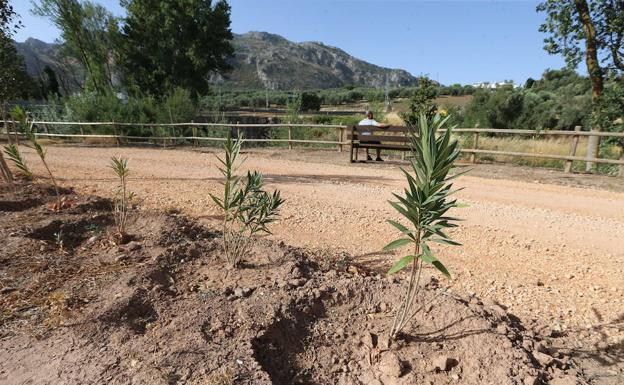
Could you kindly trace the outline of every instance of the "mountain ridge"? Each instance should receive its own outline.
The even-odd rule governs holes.
[[[387,84],[391,87],[411,86],[417,84],[417,79],[406,70],[382,67],[354,57],[338,47],[331,46],[317,41],[293,42],[279,35],[260,31],[252,31],[242,34],[235,34],[232,43],[236,52],[230,62],[234,70],[225,75],[209,74],[212,83],[221,85],[226,88],[239,89],[312,89],[334,88],[346,86],[383,87]],[[60,45],[55,43],[46,43],[34,38],[29,38],[25,41],[15,43],[18,52],[24,57],[28,72],[35,78],[39,77],[44,67],[48,65],[56,72],[63,88],[68,90],[77,89],[84,80],[84,71],[77,62],[64,56]]]

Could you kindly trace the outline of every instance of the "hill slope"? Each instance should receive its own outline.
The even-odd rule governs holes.
[[[348,85],[375,87],[383,87],[387,82],[392,87],[415,85],[418,80],[407,71],[381,67],[355,58],[338,48],[325,45],[319,42],[294,43],[278,35],[262,32],[250,32],[234,36],[233,43],[235,54],[232,60],[233,71],[225,76],[213,75],[212,80],[227,87],[242,89],[256,89],[260,88],[279,89],[291,89],[330,88]],[[75,89],[84,79],[84,74],[79,65],[63,56],[59,45],[46,43],[29,37],[24,43],[16,43],[17,51],[24,56],[29,73],[37,78],[46,65],[52,67],[59,76],[62,84],[69,89]]]

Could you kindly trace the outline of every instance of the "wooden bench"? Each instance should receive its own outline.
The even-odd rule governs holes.
[[[348,140],[350,140],[351,149],[350,158],[351,163],[358,161],[358,148],[403,151],[410,151],[410,139],[408,135],[408,128],[403,126],[391,126],[384,128],[367,125],[365,126],[352,126],[350,133],[348,135]]]

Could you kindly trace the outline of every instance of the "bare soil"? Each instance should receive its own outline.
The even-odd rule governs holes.
[[[55,199],[49,186],[21,184],[16,191],[0,194],[0,230],[5,241],[0,258],[0,277],[2,316],[0,323],[0,380],[6,384],[129,384],[481,384],[485,382],[499,384],[584,383],[571,357],[558,353],[548,340],[494,302],[484,303],[476,297],[465,299],[446,290],[427,272],[419,310],[410,326],[397,342],[388,343],[387,332],[396,301],[404,289],[404,276],[385,278],[353,263],[347,254],[325,255],[270,240],[259,240],[240,270],[225,269],[219,233],[185,216],[149,210],[133,212],[129,233],[133,240],[126,244],[114,245],[111,202],[103,198],[73,194],[71,190],[63,190],[70,202],[62,212],[52,212],[47,205]]]
[[[458,196],[470,206],[453,213],[467,219],[452,235],[465,246],[457,248],[440,247],[437,253],[454,275],[451,281],[441,280],[437,285],[439,290],[468,302],[470,298],[480,298],[487,304],[499,303],[520,319],[525,328],[546,341],[552,354],[571,358],[583,377],[595,384],[619,384],[624,382],[624,253],[620,236],[624,233],[624,178],[600,177],[500,165],[479,165],[471,174],[458,180],[458,185],[465,188]],[[347,154],[334,151],[298,151],[276,150],[249,150],[244,168],[262,170],[270,186],[280,189],[287,200],[281,221],[273,227],[274,233],[270,240],[300,247],[308,254],[331,260],[338,255],[347,256],[351,264],[373,276],[384,273],[398,255],[380,253],[382,246],[397,235],[385,222],[386,218],[398,219],[385,201],[404,186],[398,163],[370,164],[349,164]],[[165,150],[138,148],[106,148],[50,147],[48,156],[53,169],[65,186],[73,186],[81,195],[100,194],[110,196],[114,183],[108,164],[111,155],[121,155],[130,158],[131,188],[143,200],[142,208],[168,212],[183,212],[209,228],[216,228],[218,213],[207,194],[219,189],[214,150]],[[26,156],[38,174],[44,175],[28,150]]]

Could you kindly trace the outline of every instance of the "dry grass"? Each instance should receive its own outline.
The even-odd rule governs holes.
[[[532,138],[528,136],[522,137],[485,137],[482,135],[479,139],[479,149],[487,150],[517,152],[539,154],[564,155],[568,155],[570,150],[571,142],[571,137],[536,138]],[[565,161],[550,159],[527,157],[520,157],[497,155],[478,155],[478,159],[485,161],[492,161],[541,167],[559,168],[563,167]],[[577,147],[576,156],[584,157],[587,153],[587,137],[581,137]],[[458,136],[462,148],[473,148],[473,143],[472,134]],[[604,157],[616,159],[619,155],[618,147],[612,146],[604,149]],[[576,166],[580,168],[582,166],[581,162],[577,162]]]

